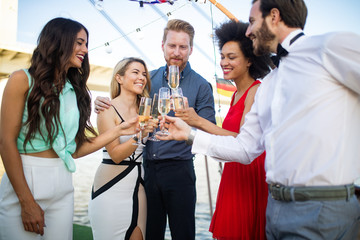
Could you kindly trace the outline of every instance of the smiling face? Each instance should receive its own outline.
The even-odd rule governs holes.
[[[76,40],[75,40],[73,52],[71,56],[69,64],[69,68],[72,67],[77,68],[81,68],[82,64],[83,61],[85,56],[88,52],[87,43],[87,35],[85,30],[83,29],[81,29],[77,34]]]
[[[125,72],[124,76],[120,76],[120,74],[117,74],[116,77],[117,82],[120,84],[121,88],[121,92],[127,91],[136,94],[142,94],[147,83],[147,77],[146,79],[147,73],[144,66],[144,65],[138,62],[134,62],[130,63]]]
[[[223,71],[224,77],[224,79],[228,80],[232,80],[237,81],[235,80],[240,79],[246,75],[251,64],[247,58],[246,58],[241,50],[238,42],[232,41],[228,41],[230,42],[225,43],[222,48],[221,51],[221,58],[220,65]]]
[[[258,56],[268,54],[272,51],[271,46],[274,45],[274,41],[276,41],[276,36],[271,31],[268,26],[267,20],[271,19],[270,15],[264,19],[260,10],[260,1],[256,1],[253,5],[250,12],[249,22],[249,26],[246,32],[246,36],[250,38],[253,42],[254,54]]]
[[[167,34],[167,36],[165,42],[163,42],[162,47],[164,53],[164,57],[168,66],[172,65],[176,65],[179,66],[179,70],[182,71],[185,67],[190,56],[192,52],[192,48],[190,45],[190,38],[188,34],[182,31],[179,32],[170,30]]]

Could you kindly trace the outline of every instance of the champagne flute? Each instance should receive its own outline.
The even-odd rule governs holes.
[[[165,115],[167,115],[170,110],[171,106],[171,100],[170,93],[170,89],[166,88],[167,87],[163,87],[159,89],[159,93],[158,110],[159,112],[162,116],[164,120]],[[169,134],[167,130],[163,127],[160,132],[159,130],[156,134],[164,135],[168,135]]]
[[[173,90],[178,88],[179,86],[179,77],[180,79],[179,67],[176,65],[170,65],[169,68],[169,74],[168,83],[169,87]]]
[[[181,88],[176,88],[178,89],[173,89],[172,92],[172,96],[174,105],[174,109],[177,110],[185,109],[184,101],[183,97],[183,93]]]
[[[153,97],[153,99],[151,111],[151,115],[153,119],[158,120],[158,113],[159,115],[158,106],[158,94],[155,93]],[[156,128],[155,127],[151,137],[149,138],[148,139],[148,140],[153,141],[161,141],[155,137],[156,132]]]
[[[139,120],[140,130],[139,137],[137,142],[133,143],[133,145],[137,145],[146,146],[141,142],[142,138],[142,132],[144,129],[145,124],[146,124],[150,117],[151,108],[151,104],[152,100],[151,98],[142,97],[140,101],[139,110]]]

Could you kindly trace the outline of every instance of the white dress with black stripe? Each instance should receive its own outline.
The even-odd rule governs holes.
[[[144,174],[142,163],[142,156],[143,146],[138,146],[134,153],[126,159],[117,164],[112,161],[105,148],[103,150],[103,161],[99,166],[95,176],[91,199],[89,203],[89,215],[94,239],[104,240],[129,239],[134,229],[138,226],[142,232],[143,238],[145,240],[146,214],[146,199],[143,182]],[[120,136],[120,142],[122,143],[127,141],[133,136]]]

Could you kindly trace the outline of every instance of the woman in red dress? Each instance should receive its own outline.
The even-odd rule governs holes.
[[[219,187],[215,211],[211,222],[209,231],[213,232],[213,238],[222,240],[249,239],[266,239],[265,228],[266,221],[265,216],[268,192],[267,185],[265,181],[265,172],[264,168],[265,152],[249,165],[245,165],[238,163],[225,163]],[[270,71],[271,61],[269,56],[254,56],[253,51],[252,42],[245,35],[246,30],[248,25],[240,22],[230,21],[223,24],[215,31],[221,53],[221,65],[225,80],[233,80],[236,86],[236,90],[232,97],[230,108],[221,128],[198,116],[192,108],[176,112],[176,116],[181,118],[190,125],[213,134],[222,135],[231,135],[236,136],[245,120],[245,116],[250,110],[253,103],[256,91],[260,84],[259,78],[262,78]]]

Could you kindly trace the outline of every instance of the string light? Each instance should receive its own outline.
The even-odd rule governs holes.
[[[142,29],[138,28],[136,30],[138,39],[141,40],[144,38],[144,33],[140,30]]]
[[[105,45],[105,51],[109,54],[113,53],[112,52],[112,47],[109,42],[106,42]]]
[[[105,43],[105,48],[107,43],[110,47],[110,43],[119,40],[127,36],[137,32],[136,29],[122,36],[115,39],[109,41]],[[164,18],[162,17],[160,17],[156,19],[138,28],[139,29],[143,29],[148,26]],[[169,18],[168,14],[171,15],[171,13],[172,13],[182,8],[183,7],[187,6],[187,4],[183,4],[185,5],[180,6],[177,8],[168,13],[167,15]],[[104,46],[104,44],[101,45],[96,47],[95,47],[89,50],[89,52]],[[170,18],[169,19],[170,21]]]
[[[169,12],[165,15],[167,15],[169,21],[170,20],[174,19],[174,17],[171,12]]]

